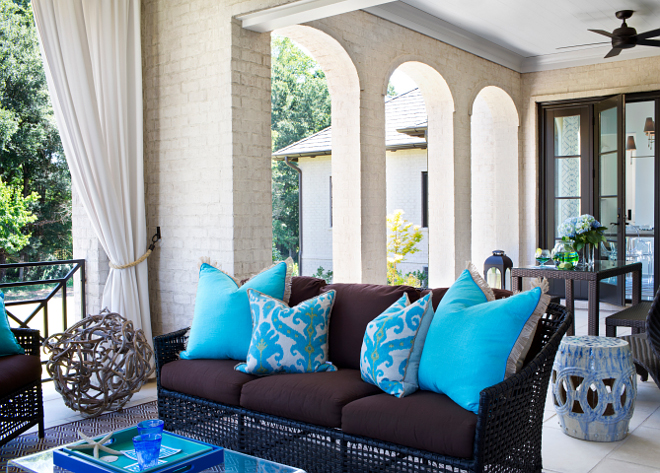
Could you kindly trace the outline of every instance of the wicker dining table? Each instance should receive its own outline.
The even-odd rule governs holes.
[[[599,282],[608,278],[632,273],[632,305],[638,304],[641,300],[642,262],[622,261],[598,260],[591,269],[579,269],[561,270],[553,266],[534,266],[511,268],[512,288],[514,292],[521,289],[523,277],[534,278],[563,279],[565,283],[565,290],[566,308],[574,315],[574,281],[588,281],[588,335],[599,335]],[[574,324],[573,323],[566,334],[574,336]]]

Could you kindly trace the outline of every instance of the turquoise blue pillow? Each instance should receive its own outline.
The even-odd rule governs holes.
[[[335,367],[327,362],[328,354],[328,334],[331,311],[334,303],[336,291],[332,290],[302,302],[291,308],[284,302],[254,290],[248,292],[254,327],[246,362],[237,364],[235,369],[245,373],[263,375],[281,372],[296,373],[335,371]]]
[[[480,391],[502,381],[516,372],[521,366],[529,350],[540,318],[546,309],[550,298],[538,288],[507,298],[455,310],[449,307],[443,312],[436,312],[433,322],[436,330],[428,333],[422,357],[426,367],[425,389],[445,394],[462,407],[475,413],[478,412]]]
[[[0,356],[6,356],[20,354],[25,354],[24,349],[18,343],[13,333],[10,329],[8,318],[5,310],[4,299],[4,294],[0,291]]]
[[[428,331],[427,339],[433,340],[439,337],[443,329],[439,315],[448,312],[466,309],[475,305],[495,300],[494,293],[473,264],[469,262],[468,267],[448,290],[440,301]],[[418,379],[420,390],[434,390],[434,382],[436,378],[436,366],[437,360],[430,358],[430,350],[423,350],[419,366]]]
[[[242,360],[246,359],[252,333],[252,319],[247,289],[255,289],[270,296],[287,301],[290,294],[291,280],[290,264],[293,260],[289,259],[285,262],[280,262],[258,274],[241,286],[236,280],[222,271],[206,263],[201,264],[193,320],[186,350],[179,355],[184,359],[225,359]]]
[[[412,393],[418,389],[418,369],[424,343],[433,314],[430,293],[411,305],[406,293],[401,298],[368,324],[365,333],[361,350],[360,363],[361,376],[364,381],[376,385],[386,392],[400,398]]]

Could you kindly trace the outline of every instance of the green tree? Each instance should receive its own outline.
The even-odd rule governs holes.
[[[17,259],[42,260],[62,250],[70,255],[72,246],[70,209],[71,193],[70,176],[61,145],[51,106],[30,3],[26,0],[0,0],[0,120],[0,178],[9,185],[21,189],[24,197],[37,193],[41,197],[32,207],[37,219],[27,224],[31,235],[29,243],[22,248],[19,256],[14,249],[6,254]]]
[[[272,147],[273,151],[278,150],[323,129],[330,125],[330,97],[325,76],[317,62],[307,55],[288,38],[274,35],[272,40],[271,93],[272,108],[271,117]],[[297,258],[298,250],[299,211],[298,206],[298,174],[281,161],[272,160],[273,232],[274,257],[278,254]]]
[[[23,195],[22,189],[6,184],[0,179],[0,264],[4,264],[8,254],[17,252],[24,248],[29,242],[30,234],[25,232],[26,226],[31,223],[38,219],[32,212],[30,208],[39,198],[39,195],[34,192],[27,196]]]
[[[418,252],[417,244],[423,239],[423,235],[419,225],[414,225],[403,218],[404,210],[395,210],[393,214],[387,216],[388,239],[387,242],[387,279],[389,285],[399,285],[404,284],[414,286],[418,286],[422,283],[414,273],[408,273],[404,277],[397,268],[397,264],[405,260],[406,255]]]

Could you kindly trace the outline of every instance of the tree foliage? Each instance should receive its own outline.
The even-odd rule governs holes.
[[[414,286],[419,286],[424,282],[419,280],[419,274],[407,273],[404,277],[397,268],[397,264],[405,260],[406,255],[415,253],[421,250],[416,246],[424,237],[419,225],[414,225],[403,218],[404,210],[395,210],[393,214],[387,216],[387,226],[388,230],[387,249],[388,254],[387,261],[387,274],[388,284],[393,285],[399,285],[404,284]]]
[[[24,232],[26,226],[37,219],[30,209],[31,205],[39,199],[39,195],[34,192],[27,196],[23,196],[22,189],[5,184],[0,178],[0,262],[2,262],[7,254],[17,252],[24,248],[29,242],[30,234]]]
[[[274,152],[329,126],[331,106],[325,75],[316,61],[307,55],[288,38],[274,35],[272,41],[271,99],[272,103],[271,122],[272,148]],[[272,167],[273,234],[274,258],[278,255],[297,257],[298,253],[299,213],[298,202],[299,194],[298,173],[281,161],[273,160]]]
[[[51,105],[30,3],[26,0],[0,0],[0,106],[0,178],[11,187],[20,189],[24,197],[38,193],[39,199],[32,205],[36,220],[26,224],[31,241],[21,250],[11,250],[8,254],[14,259],[43,260],[56,253],[71,254],[71,218],[70,213],[71,191],[70,176],[63,152]]]

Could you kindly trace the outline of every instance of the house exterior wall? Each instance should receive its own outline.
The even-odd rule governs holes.
[[[522,74],[523,96],[523,106],[521,111],[522,125],[523,164],[520,180],[522,185],[521,198],[521,213],[523,224],[521,236],[523,257],[520,264],[531,264],[534,260],[534,251],[538,245],[537,228],[539,219],[538,210],[539,201],[538,180],[538,127],[537,102],[554,101],[628,93],[660,90],[660,57],[615,61],[602,64],[576,67],[550,71]]]
[[[332,163],[331,156],[321,156],[313,158],[299,158],[298,164],[303,173],[303,274],[308,276],[316,273],[320,266],[326,271],[333,269],[332,227],[330,225],[330,177],[332,173]],[[388,216],[398,209],[404,210],[404,218],[416,225],[422,225],[422,210],[421,173],[427,170],[427,152],[422,149],[386,151],[387,198],[386,209]],[[399,264],[398,268],[404,273],[421,270],[428,265],[428,228],[421,228],[424,238],[417,246],[420,251],[406,257],[405,261]]]

